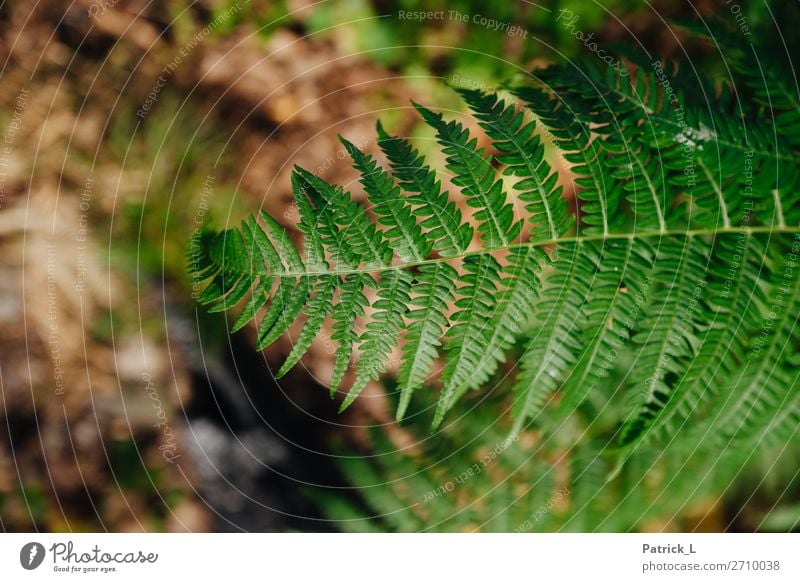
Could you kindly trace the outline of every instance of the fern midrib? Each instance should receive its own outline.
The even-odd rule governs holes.
[[[679,237],[689,237],[712,236],[720,234],[769,234],[773,235],[800,234],[800,226],[764,227],[737,227],[713,229],[697,229],[681,230],[675,229],[662,231],[654,230],[634,232],[580,236],[566,236],[555,239],[543,239],[510,245],[486,247],[450,256],[427,259],[422,261],[410,262],[384,266],[321,271],[286,271],[279,273],[271,273],[270,275],[279,278],[294,278],[305,276],[339,275],[381,273],[386,271],[419,267],[462,260],[470,256],[534,247],[543,247],[564,244],[595,242],[610,240],[619,240],[674,236]],[[249,269],[228,268],[230,272],[250,273]]]
[[[786,226],[781,199],[780,198],[780,191],[775,187],[772,191],[773,200],[775,205],[775,211],[778,221],[778,227],[784,227]]]
[[[700,168],[701,168],[712,187],[719,201],[720,209],[723,219],[723,228],[731,228],[731,222],[727,207],[721,187],[714,178],[710,170],[704,161],[702,157],[698,157],[697,162]]]

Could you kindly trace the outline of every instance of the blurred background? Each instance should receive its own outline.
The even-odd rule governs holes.
[[[532,430],[513,443],[504,442],[507,395],[501,389],[467,398],[456,421],[432,436],[422,394],[415,419],[403,427],[393,424],[392,384],[372,385],[343,416],[325,389],[336,346],[323,336],[295,370],[277,383],[271,373],[291,348],[290,337],[256,353],[254,328],[229,336],[227,317],[196,308],[197,291],[187,273],[186,245],[198,227],[236,225],[248,212],[264,208],[291,230],[297,218],[291,199],[289,173],[295,163],[360,195],[360,185],[336,137],[339,132],[369,152],[376,152],[374,125],[379,117],[393,134],[416,137],[423,152],[432,148],[410,105],[411,99],[456,115],[465,110],[449,85],[489,89],[514,76],[586,52],[566,18],[609,48],[640,46],[666,58],[688,59],[709,76],[724,74],[724,62],[711,44],[689,39],[675,21],[714,17],[741,31],[742,22],[767,43],[776,37],[776,21],[787,37],[799,23],[796,3],[651,0],[478,2],[474,0],[196,0],[4,1],[0,7],[0,131],[0,384],[0,529],[7,531],[780,531],[799,527],[798,445],[766,453],[740,467],[718,459],[659,456],[638,460],[607,480],[614,468],[601,453],[603,418],[576,417],[546,443]]]

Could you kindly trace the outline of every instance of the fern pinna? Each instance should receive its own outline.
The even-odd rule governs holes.
[[[710,93],[683,86],[668,66],[639,67],[626,76],[589,62],[537,71],[532,82],[512,86],[502,95],[458,89],[495,153],[490,155],[465,124],[415,103],[422,120],[434,130],[454,192],[448,192],[421,154],[406,139],[392,136],[379,124],[377,144],[385,164],[343,139],[367,196],[370,212],[342,189],[297,166],[292,177],[304,257],[281,225],[266,213],[248,218],[239,229],[202,233],[197,241],[202,253],[198,278],[211,279],[200,300],[218,312],[241,306],[234,330],[257,318],[257,347],[261,350],[299,322],[292,349],[278,377],[299,361],[328,320],[338,346],[330,388],[333,395],[347,379],[342,409],[350,405],[369,382],[380,378],[395,347],[400,346],[398,421],[407,414],[415,391],[440,389],[432,425],[438,427],[449,409],[466,393],[499,378],[499,369],[515,368],[510,393],[514,434],[530,424],[552,425],[598,397],[619,404],[617,443],[623,450],[692,433],[724,445],[792,437],[800,420],[799,289],[800,205],[796,127],[776,129],[776,122],[793,122],[800,103],[793,92],[771,101],[756,87],[752,103],[724,89],[712,108],[702,100]],[[570,166],[576,202],[569,205],[545,142],[549,142]],[[456,197],[463,197],[469,211],[458,210]]]

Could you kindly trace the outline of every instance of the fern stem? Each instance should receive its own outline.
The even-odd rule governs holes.
[[[658,191],[652,181],[644,165],[638,155],[632,154],[629,150],[629,156],[640,170],[641,174],[644,178],[647,188],[652,198],[659,226],[658,233],[665,234],[667,229],[666,224],[665,214],[662,208],[659,200]]]
[[[615,233],[580,236],[565,236],[554,239],[550,238],[502,246],[486,247],[455,255],[390,265],[316,271],[287,271],[270,274],[277,278],[296,278],[300,276],[316,276],[381,273],[388,271],[413,268],[440,263],[448,263],[472,256],[535,247],[543,247],[561,244],[597,242],[612,240],[635,240],[643,238],[681,236],[688,237],[711,236],[722,234],[768,234],[777,235],[800,234],[800,226],[788,226],[778,227],[764,226],[762,227],[734,227],[714,229],[670,230],[658,230],[623,233]],[[236,272],[235,267],[230,270]]]

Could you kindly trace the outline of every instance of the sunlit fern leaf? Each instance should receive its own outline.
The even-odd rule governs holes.
[[[304,236],[304,247],[306,258],[305,262],[307,270],[313,272],[325,272],[330,268],[325,256],[325,246],[322,236],[322,211],[317,209],[311,201],[315,200],[317,204],[321,204],[321,197],[313,195],[311,186],[303,180],[298,172],[292,172],[291,179],[295,203],[298,209],[299,217],[297,228]]]
[[[293,339],[292,349],[276,375],[277,379],[284,376],[300,359],[310,347],[323,326],[324,320],[334,310],[333,299],[339,281],[338,277],[327,275],[318,277],[311,299],[309,299],[305,308],[307,319],[298,337]]]
[[[508,265],[502,268],[505,275],[501,280],[503,288],[498,294],[497,301],[489,323],[490,332],[479,365],[464,381],[456,393],[456,398],[460,397],[466,390],[479,388],[487,382],[506,359],[506,354],[521,334],[528,328],[541,282],[539,278],[540,265],[547,260],[544,251],[537,247],[527,246],[513,249],[508,256]]]
[[[578,189],[577,196],[581,201],[578,214],[579,224],[581,232],[586,235],[607,234],[619,228],[625,215],[618,211],[622,193],[622,185],[611,178],[605,168],[604,161],[606,154],[599,146],[599,142],[592,138],[590,130],[575,119],[574,113],[557,97],[551,97],[541,89],[526,86],[513,88],[514,94],[524,101],[527,108],[540,118],[549,131],[565,160],[573,165],[574,184]]]
[[[400,190],[393,180],[377,163],[371,156],[362,152],[352,143],[340,137],[340,139],[353,160],[355,169],[359,171],[361,180],[372,206],[372,210],[379,218],[378,222],[388,228],[383,235],[395,249],[402,260],[409,261],[420,261],[428,256],[431,246],[423,235],[420,227],[414,220],[411,207],[404,197],[400,195]]]
[[[369,302],[363,293],[366,286],[374,286],[373,280],[367,275],[360,273],[352,273],[343,280],[340,287],[338,302],[335,306],[332,313],[333,327],[332,339],[338,342],[333,373],[330,383],[330,391],[333,397],[349,367],[353,348],[358,338],[355,328],[357,319],[364,315],[365,309]]]
[[[355,266],[362,262],[366,265],[376,267],[386,265],[392,256],[392,250],[387,244],[382,234],[369,219],[363,208],[351,199],[350,195],[339,186],[332,186],[313,174],[297,166],[295,170],[310,189],[321,197],[317,203],[321,205],[320,214],[327,219],[321,232],[324,241],[336,251],[336,255],[348,265]]]
[[[533,225],[529,236],[542,239],[557,239],[570,227],[571,217],[567,215],[567,203],[561,196],[561,187],[557,186],[558,176],[544,159],[544,148],[540,147],[540,138],[534,134],[536,128],[533,122],[525,122],[523,113],[517,110],[514,105],[508,105],[495,95],[472,89],[459,89],[460,93],[476,116],[481,126],[492,139],[494,147],[500,152],[495,158],[506,167],[505,173],[522,179],[513,186],[519,193],[518,198],[526,203],[526,209],[530,212]]]

